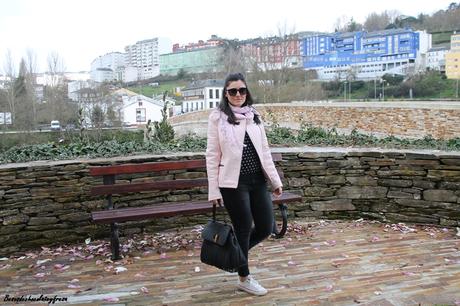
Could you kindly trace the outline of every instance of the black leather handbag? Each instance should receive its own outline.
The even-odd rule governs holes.
[[[246,264],[247,260],[239,245],[231,225],[216,221],[216,204],[213,207],[213,219],[208,222],[201,234],[203,239],[200,256],[201,262],[218,268],[228,272],[237,272],[239,267]]]

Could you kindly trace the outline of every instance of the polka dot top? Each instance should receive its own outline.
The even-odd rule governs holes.
[[[249,136],[246,131],[244,141],[244,145],[245,145],[243,149],[241,166],[240,175],[255,174],[262,173],[261,163],[259,157],[255,148]]]

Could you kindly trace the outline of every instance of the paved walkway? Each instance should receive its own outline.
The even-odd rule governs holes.
[[[107,254],[107,243],[98,241],[90,242],[85,245],[48,249],[29,253],[22,258],[0,258],[0,305],[14,305],[7,297],[51,297],[67,298],[67,304],[80,305],[191,305],[195,304],[218,305],[432,305],[460,305],[460,240],[455,231],[440,228],[382,224],[357,220],[353,221],[325,221],[309,223],[292,223],[287,236],[281,240],[269,239],[251,251],[250,263],[252,274],[270,291],[266,296],[257,297],[235,290],[236,276],[201,264],[199,258],[199,245],[193,240],[197,235],[196,231],[189,229],[177,234],[167,233],[151,238],[125,241],[129,256],[115,265],[97,254]],[[182,245],[188,248],[157,253],[151,250],[162,245]],[[40,303],[23,302],[15,305],[40,305]]]

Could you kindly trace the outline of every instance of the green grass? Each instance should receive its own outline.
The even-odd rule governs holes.
[[[149,86],[151,85],[137,86],[129,87],[128,89],[139,94],[141,94],[148,97],[152,97],[154,95],[161,95],[166,91],[167,91],[169,96],[174,96],[174,92],[175,88],[179,87],[182,88],[186,86],[187,86],[187,82],[183,81],[174,81],[170,82],[160,82],[159,86]]]

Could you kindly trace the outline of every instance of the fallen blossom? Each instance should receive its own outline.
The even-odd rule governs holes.
[[[403,275],[408,276],[412,276],[416,274],[414,272],[410,272],[406,271],[402,273]]]
[[[371,242],[376,242],[380,240],[381,239],[377,236],[373,236],[371,240]]]
[[[114,271],[115,271],[116,274],[127,271],[128,269],[124,267],[120,266],[121,267],[115,267]]]
[[[149,294],[149,290],[145,287],[141,287],[140,289],[142,292],[147,294],[148,292]]]
[[[45,259],[43,260],[37,260],[36,265],[39,266],[47,262],[52,261],[52,259]]]
[[[102,264],[104,262],[101,260],[96,260],[95,264],[98,265]]]
[[[10,268],[12,266],[9,264],[4,264],[6,265],[1,265],[0,268],[0,270],[2,270]]]
[[[374,291],[374,294],[376,295],[380,295],[383,293],[380,291]]]
[[[189,251],[187,254],[187,256],[191,257],[194,256],[194,252],[193,251]]]
[[[328,285],[325,287],[325,291],[329,292],[333,291],[333,285]]]
[[[119,298],[115,297],[107,297],[103,299],[104,301],[111,302],[118,302],[119,300]]]
[[[194,272],[200,272],[201,271],[200,267],[196,266],[194,270]]]
[[[86,240],[85,238],[85,244],[87,245],[91,243],[91,238],[87,238]]]
[[[166,259],[167,257],[166,252],[165,254],[164,252],[160,254],[160,258],[162,259]]]
[[[33,276],[36,278],[44,278],[46,274],[44,273],[38,273]]]
[[[9,259],[6,257],[2,257],[1,259],[0,257],[0,261],[5,261]]]
[[[79,289],[82,287],[80,285],[74,284],[69,284],[67,287],[67,288],[72,289]]]
[[[130,294],[130,295],[134,296],[135,295],[139,295],[139,292],[135,291],[131,291]]]
[[[142,273],[137,273],[137,275],[136,273],[134,277],[137,278],[142,278],[147,276]]]
[[[68,282],[70,283],[78,283],[79,281],[79,279],[72,279],[72,280]]]

